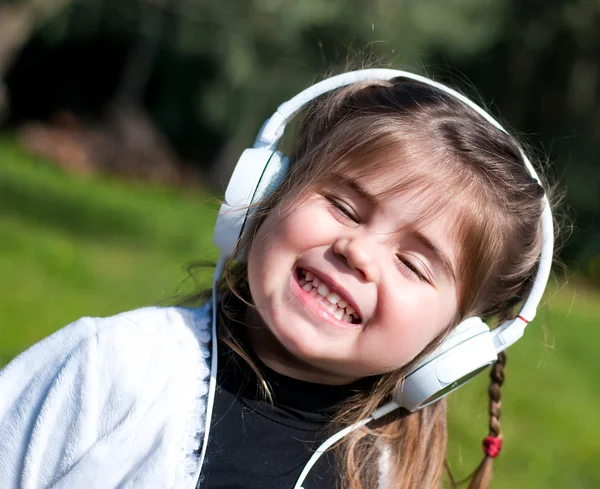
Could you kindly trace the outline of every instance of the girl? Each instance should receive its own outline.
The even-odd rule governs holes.
[[[445,394],[496,360],[496,354],[518,339],[539,302],[548,277],[552,251],[552,221],[544,190],[518,143],[479,107],[450,89],[410,73],[387,70],[366,70],[328,79],[282,105],[261,131],[254,148],[245,151],[234,173],[216,226],[215,239],[222,252],[210,303],[196,307],[146,308],[105,319],[83,318],[22,353],[0,373],[0,488],[77,488],[300,488],[440,488],[445,470],[446,431]],[[491,461],[500,451],[499,403],[505,357],[501,352],[493,366],[490,393],[490,433],[484,442],[485,458],[470,487],[488,487]],[[289,161],[274,149],[289,118],[303,108]],[[500,328],[491,335],[479,317]],[[516,319],[515,306],[526,300]]]

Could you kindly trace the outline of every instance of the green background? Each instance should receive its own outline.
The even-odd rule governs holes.
[[[100,178],[84,179],[65,174],[45,162],[28,156],[9,136],[0,140],[0,277],[4,278],[0,306],[0,365],[51,332],[84,315],[103,316],[146,305],[169,302],[199,286],[210,276],[199,277],[200,285],[188,278],[185,265],[200,259],[215,259],[216,253],[210,239],[218,204],[210,195]],[[545,304],[522,340],[509,351],[503,395],[502,426],[505,439],[503,452],[496,462],[493,488],[562,488],[579,489],[600,487],[598,464],[600,429],[600,389],[598,345],[600,341],[600,292],[573,280],[567,285],[555,283],[546,294]],[[456,476],[461,479],[475,467],[481,456],[481,441],[487,433],[487,379],[483,375],[449,398],[450,460]]]

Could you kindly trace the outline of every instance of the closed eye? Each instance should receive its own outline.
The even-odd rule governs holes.
[[[359,220],[353,209],[342,201],[334,197],[330,196],[325,196],[330,205],[342,213],[346,217],[353,221],[358,224]]]
[[[398,255],[398,266],[402,272],[410,278],[417,278],[425,283],[431,284],[431,282],[421,270],[410,260],[401,255]]]

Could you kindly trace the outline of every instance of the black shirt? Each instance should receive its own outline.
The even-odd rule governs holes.
[[[221,343],[220,347],[216,395],[206,456],[198,486],[202,489],[292,489],[309,458],[322,442],[328,438],[328,423],[342,401],[356,392],[357,385],[335,386],[310,383],[283,376],[265,366],[258,359],[254,359],[268,384],[273,397],[273,404],[265,400],[256,376],[246,363]],[[304,489],[332,489],[336,487],[337,478],[333,453],[327,452],[319,460],[310,472],[303,485]]]

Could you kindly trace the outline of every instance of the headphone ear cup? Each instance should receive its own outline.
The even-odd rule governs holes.
[[[251,203],[254,204],[263,200],[273,193],[283,182],[289,170],[289,158],[279,151],[273,151],[262,174],[253,197]],[[248,213],[251,214],[252,210]]]
[[[289,165],[289,160],[280,152],[264,148],[249,148],[244,151],[238,161],[231,177],[225,193],[225,197],[216,220],[213,236],[213,241],[218,247],[222,257],[227,258],[232,255],[248,218],[251,205],[263,199],[283,181]]]
[[[399,407],[403,407],[411,411],[417,410],[443,397],[471,379],[490,365],[497,359],[497,355],[492,336],[488,327],[479,317],[471,317],[460,323],[438,347],[414,367],[406,376],[401,386],[394,394],[393,402]]]

